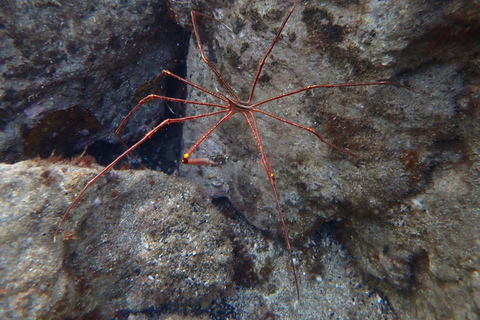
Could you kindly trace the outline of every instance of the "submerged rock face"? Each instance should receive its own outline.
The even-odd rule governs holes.
[[[341,318],[358,317],[365,319],[389,318],[394,315],[386,299],[366,287],[345,252],[326,229],[311,235],[305,244],[304,251],[297,255],[299,280],[302,307],[298,308],[288,254],[282,242],[274,241],[251,225],[242,217],[226,210],[217,211],[199,189],[172,177],[153,171],[116,171],[101,177],[85,194],[63,226],[57,242],[52,241],[59,220],[74,197],[99,170],[97,166],[89,168],[66,163],[51,163],[44,161],[28,161],[10,165],[0,165],[0,244],[0,317],[30,319],[73,318],[120,319],[157,319],[172,314],[190,319],[210,317],[226,319],[245,318],[255,319],[273,315],[285,318],[327,317],[333,313]]]
[[[230,242],[224,231],[225,226],[223,217],[199,190],[172,177],[153,171],[120,171],[101,178],[74,210],[57,242],[53,243],[53,235],[60,217],[76,194],[97,172],[99,168],[83,168],[70,165],[29,162],[0,166],[2,177],[0,190],[1,196],[1,267],[0,286],[2,290],[0,313],[2,318],[20,318],[31,319],[75,317],[92,312],[105,319],[110,319],[123,310],[139,310],[166,305],[184,310],[192,310],[220,295],[231,281],[232,261]]]
[[[411,88],[381,87],[318,89],[266,104],[261,109],[313,128],[335,144],[359,154],[361,159],[345,156],[319,142],[313,135],[264,116],[258,116],[261,137],[275,174],[280,198],[292,241],[302,300],[297,304],[290,266],[273,198],[252,136],[241,115],[221,125],[191,157],[214,157],[222,164],[215,167],[182,166],[181,176],[202,186],[209,196],[179,180],[148,171],[111,173],[96,181],[65,224],[61,242],[51,243],[57,223],[74,197],[100,169],[44,162],[30,162],[1,166],[0,317],[43,318],[77,316],[93,318],[152,317],[171,312],[192,317],[205,313],[218,318],[306,318],[310,317],[435,319],[442,318],[474,319],[479,317],[479,165],[479,7],[472,2],[372,1],[363,2],[300,1],[266,64],[255,90],[254,102],[313,84],[391,80]],[[117,37],[98,35],[110,39],[97,58],[79,67],[84,51],[72,51],[72,59],[29,60],[16,72],[20,60],[3,60],[7,108],[0,109],[0,133],[7,141],[6,161],[18,154],[19,125],[12,119],[27,120],[27,127],[53,121],[59,111],[93,129],[80,130],[71,145],[76,150],[97,126],[90,113],[78,113],[85,105],[106,106],[96,120],[116,126],[136,102],[128,101],[137,87],[137,99],[149,94],[148,83],[164,66],[157,57],[155,31],[142,47],[138,63],[128,52],[114,51]],[[190,21],[191,8],[225,21],[233,31],[209,20],[198,21],[207,56],[241,99],[247,100],[258,65],[292,3],[237,1],[226,6],[224,1],[169,1],[179,23]],[[198,56],[193,40],[189,58],[189,80],[214,91],[228,92]],[[136,10],[118,9],[146,19],[124,20],[128,35],[155,23],[150,1]],[[50,2],[15,2],[16,6],[43,19],[34,9],[60,17],[73,8]],[[227,196],[250,222],[233,213],[222,216],[208,203],[211,195]],[[200,120],[186,124],[185,151],[217,120],[205,124]],[[35,80],[49,87],[38,96],[23,72],[41,61]],[[118,17],[99,5],[103,20],[89,27],[108,32]],[[162,110],[162,104],[138,114],[141,123],[153,113]],[[207,101],[209,95],[190,89],[190,100]],[[141,135],[138,123],[133,120],[125,136]],[[12,13],[0,35],[24,25],[9,23],[16,15]],[[6,46],[28,49],[28,42],[3,42]],[[54,105],[65,105],[65,110],[41,113]],[[329,220],[334,229],[327,232],[319,227]],[[95,13],[79,16],[79,21],[97,18]],[[98,52],[98,45],[85,47],[85,53]],[[50,74],[68,75],[65,83]],[[97,69],[106,77],[88,77]],[[168,9],[163,3],[159,15],[164,17]],[[190,114],[205,109],[189,106]],[[149,78],[133,76],[135,70]],[[126,2],[127,7],[143,3]]]
[[[46,159],[54,150],[56,155],[72,156],[82,152],[88,146],[99,162],[106,164],[112,158],[103,152],[109,147],[114,154],[117,147],[124,148],[114,133],[124,118],[143,97],[151,93],[164,95],[179,96],[183,94],[182,88],[171,81],[162,80],[156,85],[152,82],[163,69],[184,73],[187,33],[171,20],[168,6],[165,1],[125,1],[121,3],[73,1],[65,2],[46,0],[23,1],[8,1],[2,4],[0,34],[1,43],[0,56],[0,161],[11,162],[39,156]],[[149,127],[166,116],[172,117],[170,110],[180,113],[175,104],[170,104],[168,109],[163,102],[156,101],[146,105],[133,116],[121,133],[126,142],[140,138]],[[160,163],[177,161],[180,137],[173,141],[171,129],[170,138],[157,141],[156,149],[171,141],[169,152],[162,152],[162,159],[156,159],[156,165],[167,171]]]
[[[312,134],[263,115],[257,117],[261,137],[276,178],[277,189],[291,239],[295,247],[323,221],[334,220],[339,222],[339,234],[360,268],[375,287],[385,292],[400,315],[406,317],[476,317],[478,308],[479,222],[477,213],[479,134],[479,94],[480,6],[470,2],[426,3],[422,1],[372,1],[362,2],[311,1],[298,4],[266,63],[253,94],[253,103],[314,84],[360,83],[387,80],[405,85],[409,90],[392,86],[317,89],[267,103],[258,108],[292,121],[313,128],[334,144],[359,154],[359,159],[341,154],[322,143]],[[215,1],[202,2],[202,7],[188,1],[171,1],[181,21],[187,21],[184,15],[190,8],[210,15],[231,27],[232,33],[215,21],[200,18],[198,25],[206,56],[242,101],[248,100],[258,65],[293,3],[238,1],[226,8]],[[233,204],[255,226],[281,236],[282,232],[273,196],[261,162],[260,153],[243,116],[236,115],[221,125],[202,143],[191,157],[211,157],[220,162],[220,166],[181,166],[181,175],[202,185],[214,196],[227,196]],[[202,60],[193,39],[188,59],[188,79],[199,86],[228,95],[228,90]],[[184,150],[188,150],[220,118],[190,121],[184,127]],[[220,100],[190,87],[188,99],[223,104]],[[190,105],[187,112],[192,115],[219,109]],[[457,297],[453,303],[445,304],[442,297]],[[477,292],[466,299],[460,292]]]

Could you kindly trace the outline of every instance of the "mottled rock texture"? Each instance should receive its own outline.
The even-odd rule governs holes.
[[[58,155],[71,156],[82,152],[86,146],[90,146],[89,152],[97,157],[98,161],[105,164],[111,161],[113,154],[123,147],[114,132],[125,116],[141,98],[151,93],[182,96],[184,88],[171,81],[160,81],[157,86],[153,84],[155,77],[164,69],[184,73],[185,40],[189,34],[171,20],[169,8],[165,1],[102,1],[96,2],[35,0],[29,1],[5,0],[0,3],[0,160],[10,162],[38,156],[45,158],[54,152]],[[181,113],[175,104],[166,105],[158,101],[146,105],[133,116],[121,134],[126,141],[137,139],[164,116]],[[181,139],[172,137],[178,129],[172,128],[147,150],[155,149],[151,153],[142,155],[149,166],[171,172],[177,160]]]
[[[73,211],[57,241],[53,243],[53,236],[59,220],[74,197],[91,177],[98,173],[98,168],[77,167],[72,165],[30,161],[11,165],[0,164],[1,184],[0,286],[2,290],[0,313],[2,319],[14,318],[33,319],[72,318],[88,314],[98,314],[100,319],[110,319],[126,310],[138,311],[154,307],[160,309],[165,305],[192,312],[221,294],[230,283],[233,271],[230,241],[225,232],[224,218],[196,188],[175,178],[153,171],[118,171],[102,178]]]
[[[200,189],[176,178],[152,171],[117,171],[100,178],[87,192],[66,221],[56,242],[52,239],[57,224],[74,197],[99,170],[99,166],[80,167],[71,163],[54,163],[39,160],[0,165],[0,289],[0,318],[45,319],[93,318],[98,319],[160,319],[184,316],[188,319],[218,318],[223,319],[277,317],[291,319],[335,315],[342,318],[359,317],[364,319],[393,318],[393,312],[388,303],[381,295],[368,289],[352,266],[346,253],[332,238],[331,230],[327,227],[305,240],[303,251],[296,255],[301,263],[298,270],[302,295],[301,304],[297,302],[287,253],[282,242],[268,237],[226,207],[219,213]]]
[[[340,154],[318,141],[313,135],[267,117],[258,117],[262,140],[277,179],[277,187],[292,242],[302,301],[296,304],[293,280],[273,198],[252,136],[241,115],[220,126],[192,157],[213,157],[222,164],[214,167],[181,167],[180,177],[201,186],[197,189],[175,179],[147,171],[106,174],[90,189],[65,225],[61,242],[51,243],[56,224],[73,198],[99,169],[41,162],[2,166],[1,272],[0,301],[1,317],[50,318],[52,313],[88,318],[167,317],[168,312],[183,317],[302,319],[315,316],[372,319],[478,319],[480,310],[479,149],[480,8],[474,1],[371,1],[300,1],[264,68],[254,95],[254,102],[313,84],[389,80],[408,86],[410,90],[390,86],[315,90],[266,104],[262,109],[313,128],[335,144],[362,155],[359,159]],[[233,32],[213,21],[198,19],[206,55],[242,99],[247,99],[256,69],[293,1],[170,1],[173,11],[163,2],[66,3],[54,1],[2,1],[0,32],[1,39],[0,126],[2,160],[13,161],[28,155],[75,154],[94,141],[104,141],[96,158],[103,164],[117,154],[109,149],[115,128],[139,99],[153,92],[171,95],[181,92],[164,80],[157,89],[151,82],[164,67],[181,75],[171,51],[163,50],[173,35],[189,35],[168,22],[170,14],[191,31],[190,9],[197,10],[227,23]],[[171,112],[162,102],[144,107],[123,132],[126,140],[135,140],[159,120],[161,114]],[[188,79],[211,90],[227,91],[202,61],[192,39],[188,60]],[[158,156],[178,162],[179,145],[162,151],[159,144],[179,137],[169,131],[144,149]],[[187,150],[216,120],[187,123],[183,150]],[[208,204],[211,196],[226,196],[241,214],[230,208],[221,215]],[[189,88],[189,100],[216,101],[203,93]],[[190,115],[208,111],[204,108],[188,105]]]
[[[254,93],[255,102],[313,84],[367,82],[387,79],[407,86],[410,90],[389,86],[378,86],[336,89],[317,89],[262,105],[263,110],[313,128],[337,145],[359,154],[361,159],[346,156],[328,147],[311,134],[261,115],[257,116],[261,136],[277,180],[277,187],[292,242],[296,246],[324,220],[338,221],[338,234],[372,285],[386,293],[400,317],[435,319],[442,318],[479,318],[479,219],[478,210],[479,98],[480,5],[470,1],[426,2],[422,1],[373,1],[357,2],[317,1],[299,2],[267,61]],[[232,33],[219,23],[201,18],[198,25],[207,58],[218,70],[242,100],[247,100],[258,65],[293,2],[264,1],[260,2],[246,0],[223,6],[219,2],[171,1],[181,21],[187,21],[186,12],[195,8],[231,26]],[[222,124],[198,149],[193,156],[220,159],[221,165],[213,167],[181,167],[181,175],[203,185],[213,196],[226,196],[253,225],[280,236],[282,232],[271,190],[261,164],[259,151],[243,117],[239,115]],[[192,47],[188,59],[188,79],[204,88],[229,93]],[[184,149],[188,149],[218,120],[190,121],[184,128]],[[194,100],[220,102],[203,92],[189,88],[189,98]],[[197,106],[189,106],[188,114],[199,114],[211,110]]]

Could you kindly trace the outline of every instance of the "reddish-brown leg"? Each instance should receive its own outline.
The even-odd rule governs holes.
[[[192,12],[192,19],[198,46],[203,60],[216,75],[225,88],[230,92],[232,99],[229,98],[222,94],[221,95],[230,101],[230,106],[233,112],[241,112],[250,128],[262,156],[262,165],[266,173],[274,195],[279,215],[280,222],[281,222],[294,276],[298,301],[300,298],[299,287],[289,238],[275,183],[275,178],[263,146],[255,116],[255,112],[258,112],[285,123],[294,126],[312,133],[320,140],[332,148],[347,155],[358,158],[361,157],[357,154],[341,148],[333,144],[311,128],[307,127],[258,109],[257,107],[269,102],[306,91],[321,88],[334,88],[363,86],[384,85],[393,85],[399,87],[405,87],[392,82],[383,81],[379,82],[356,83],[328,84],[312,85],[267,99],[257,103],[252,103],[255,89],[259,78],[266,60],[271,52],[294,9],[300,0],[297,0],[291,8],[282,23],[275,37],[261,61],[258,68],[250,93],[249,98],[247,102],[240,102],[231,88],[220,74],[208,60],[205,55],[198,30],[197,21],[197,16],[206,17],[218,22],[217,20],[196,12]],[[184,163],[188,163],[186,160],[194,149],[205,139],[206,135],[210,134],[213,128],[209,132],[200,139],[184,157]],[[196,164],[205,164],[202,160]],[[218,124],[224,121],[223,119]]]
[[[120,132],[130,117],[144,104],[148,101],[156,99],[172,102],[188,103],[194,105],[215,107],[223,110],[175,119],[167,119],[157,126],[121,155],[89,181],[72,203],[61,220],[55,234],[54,239],[58,236],[61,225],[68,216],[70,211],[78,202],[80,198],[93,183],[125,157],[163,127],[172,123],[179,123],[222,114],[225,115],[201,137],[183,156],[182,163],[187,164],[216,164],[212,160],[205,158],[191,159],[190,156],[203,141],[222,123],[226,121],[236,113],[242,113],[251,130],[262,157],[262,165],[267,175],[275,199],[280,221],[281,222],[294,276],[298,301],[301,297],[289,238],[275,183],[275,178],[263,146],[255,116],[255,113],[260,113],[287,124],[294,126],[312,133],[320,140],[332,148],[347,155],[359,158],[358,154],[343,149],[331,143],[313,129],[258,109],[263,104],[306,91],[321,88],[336,88],[381,85],[392,85],[405,88],[404,86],[389,81],[358,83],[328,84],[312,85],[273,97],[257,103],[252,103],[255,89],[265,62],[272,50],[295,7],[301,0],[297,0],[289,11],[271,44],[260,63],[247,102],[239,101],[233,90],[206,57],[203,48],[198,30],[197,19],[201,17],[215,21],[230,29],[224,24],[218,20],[198,12],[192,11],[192,20],[199,50],[204,61],[231,95],[232,99],[220,92],[215,93],[199,86],[168,71],[164,71],[157,77],[156,82],[162,77],[169,76],[181,81],[222,101],[228,105],[193,101],[155,95],[150,95],[143,99],[125,118],[116,132],[120,137]],[[126,145],[121,137],[121,141]]]
[[[253,134],[254,138],[261,153],[262,161],[262,165],[266,173],[273,192],[283,230],[287,248],[289,255],[293,273],[294,277],[297,294],[297,299],[300,300],[300,294],[297,275],[295,266],[290,242],[287,229],[284,218],[275,184],[275,177],[272,170],[264,149],[256,120],[253,111],[248,112],[244,112],[243,114]]]
[[[156,99],[155,96],[157,95],[151,95],[141,100],[139,104],[133,109],[129,112],[115,132],[118,137],[123,145],[124,145],[126,149],[130,149],[126,143],[123,139],[121,135],[121,131],[126,124],[129,120],[132,115],[142,106],[148,101],[151,100]],[[161,74],[156,77],[154,83],[157,84],[159,80],[165,76],[169,76],[174,78],[187,84],[204,92],[224,101],[226,101],[222,97],[206,89],[196,85],[187,80],[180,77],[170,72],[171,71],[164,70]],[[134,154],[130,154],[141,166],[145,169],[144,165],[140,162]],[[217,107],[226,109],[228,108],[222,105],[215,104],[214,107]],[[167,100],[175,102],[173,99]],[[161,100],[167,101],[166,99]]]
[[[88,182],[86,186],[84,187],[71,204],[62,218],[58,226],[54,236],[54,242],[55,242],[59,233],[63,223],[68,216],[73,207],[77,204],[81,197],[91,185],[109,170],[113,168],[116,164],[148,139],[159,130],[165,126],[174,123],[179,123],[196,119],[228,113],[228,110],[224,110],[226,106],[209,103],[198,102],[187,100],[154,95],[151,95],[139,101],[141,102],[134,108],[135,112],[142,105],[148,101],[155,99],[200,105],[218,107],[222,108],[223,110],[207,113],[205,114],[173,119],[167,119],[165,120],[149,132],[140,140],[128,149]],[[134,113],[130,112],[129,116]]]

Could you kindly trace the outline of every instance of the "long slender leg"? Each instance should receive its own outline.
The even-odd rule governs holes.
[[[330,84],[326,84],[312,85],[302,88],[283,94],[270,98],[252,105],[252,111],[261,113],[280,121],[302,129],[312,133],[317,136],[320,140],[332,148],[342,153],[358,158],[361,156],[350,151],[340,148],[327,140],[321,135],[311,128],[305,126],[288,120],[272,114],[262,110],[258,109],[258,106],[263,105],[263,104],[306,91],[315,89],[320,88],[331,88],[354,87],[364,86],[385,85],[392,85],[401,88],[410,89],[402,85],[387,81],[382,81],[380,82],[354,83]]]
[[[250,94],[248,101],[248,104],[252,102],[255,89],[262,70],[264,65],[267,58],[271,52],[279,37],[294,9],[300,0],[297,0],[289,11],[283,22],[270,46],[262,59],[260,63],[251,89]]]
[[[143,105],[147,102],[151,100],[159,100],[177,102],[193,104],[208,106],[218,107],[226,110],[226,107],[222,105],[199,102],[181,99],[173,98],[162,96],[152,94],[148,96],[141,100],[137,106],[129,112],[115,132],[119,138],[121,142],[125,147],[126,149],[130,148],[128,146],[121,136],[120,132],[123,128],[131,116]],[[138,163],[143,167],[144,167],[136,157],[135,155],[131,154]]]
[[[120,132],[123,128],[132,115],[143,105],[150,100],[157,99],[167,101],[187,103],[203,105],[206,104],[191,101],[188,100],[178,101],[182,99],[171,98],[152,94],[143,99],[129,112],[115,132],[121,142],[125,147],[126,149],[130,148],[128,146],[121,136]],[[162,77],[166,76],[170,76],[191,86],[215,97],[223,101],[228,103],[228,100],[221,96],[209,90],[199,86],[185,79],[174,74],[167,70],[163,70],[161,74],[157,76],[154,82],[156,84]],[[217,107],[227,109],[227,107],[222,105],[216,104],[207,104],[209,106]],[[130,155],[144,168],[143,164],[140,162],[134,154]]]
[[[206,63],[219,79],[223,85],[230,93],[235,100],[239,100],[235,93],[218,71],[210,62],[205,55],[202,44],[198,29],[197,16],[201,16],[212,20],[220,23],[228,29],[231,29],[223,23],[218,20],[204,14],[194,11],[191,12],[191,13],[195,36],[196,36],[198,47],[202,57],[203,61]]]
[[[251,108],[254,109],[263,104],[289,96],[300,93],[302,92],[319,88],[331,88],[354,87],[366,86],[385,85],[391,85],[409,90],[409,88],[397,83],[386,81],[381,81],[379,82],[353,83],[329,84],[324,84],[312,85],[289,92],[267,99],[257,103],[253,104]]]
[[[235,111],[231,111],[221,119],[204,134],[183,156],[182,161],[183,164],[187,164],[204,165],[204,164],[215,165],[216,163],[207,158],[203,158],[191,159],[189,158],[190,156],[199,145],[211,134],[220,124],[224,122],[228,119],[234,114],[236,113]]]
[[[87,184],[81,191],[75,199],[71,204],[62,218],[58,226],[54,236],[54,243],[58,235],[61,227],[63,223],[68,216],[71,210],[78,202],[81,197],[89,187],[103,175],[112,168],[127,155],[138,147],[163,127],[170,124],[175,123],[179,123],[191,120],[212,116],[219,114],[227,113],[229,111],[223,110],[219,110],[221,111],[212,112],[204,114],[180,118],[170,119],[165,119],[164,121],[149,132],[140,140],[123,153],[118,157],[87,183]]]
[[[132,157],[133,157],[135,161],[139,164],[141,169],[146,169],[145,165],[133,154],[128,155]],[[129,148],[128,146],[119,133],[116,132],[116,134],[119,139],[125,148],[127,149]]]
[[[169,97],[151,94],[140,101],[128,114],[124,119],[118,128],[116,132],[120,132],[125,125],[128,120],[141,106],[150,100],[161,100],[173,102],[185,103],[206,106],[216,107],[224,109],[228,109],[228,107],[223,105],[212,103],[201,102],[195,101],[176,98]],[[201,87],[194,84],[189,81],[177,76],[172,73],[168,71],[164,71],[161,75],[166,74],[171,76],[192,86],[227,103],[230,102],[223,97],[219,95]]]
[[[189,100],[174,98],[152,94],[151,94],[140,101],[129,113],[124,119],[118,128],[115,132],[120,139],[124,146],[128,149],[129,147],[121,137],[120,133],[126,123],[129,119],[140,107],[146,103],[151,100],[159,100],[184,103],[198,105],[216,107],[224,109],[228,109],[227,107],[222,105],[210,103],[200,102]]]
[[[168,75],[193,87],[204,92],[217,98],[225,102],[229,102],[221,96],[209,90],[195,84],[167,70],[165,70],[159,75],[158,75],[154,82],[156,84],[164,75]]]
[[[261,113],[280,121],[285,123],[302,129],[312,133],[318,137],[321,141],[329,146],[334,149],[338,151],[347,155],[352,156],[356,158],[360,158],[360,155],[359,155],[355,153],[341,148],[332,143],[327,140],[321,135],[311,128],[302,125],[282,118],[267,112],[260,110],[256,109],[251,111]]]
[[[261,153],[262,159],[262,164],[265,171],[268,177],[275,199],[279,216],[282,226],[286,243],[287,248],[290,256],[290,260],[294,276],[297,294],[298,302],[300,299],[300,295],[298,282],[292,251],[284,218],[275,184],[275,177],[272,170],[264,149],[260,136],[257,123],[253,112],[248,111],[243,113],[247,123],[251,129],[258,147]]]

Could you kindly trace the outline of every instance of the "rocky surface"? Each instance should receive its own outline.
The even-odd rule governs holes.
[[[273,168],[292,243],[302,298],[297,303],[293,280],[273,198],[253,139],[241,115],[222,125],[191,157],[212,157],[222,164],[216,167],[181,166],[180,179],[193,181],[198,187],[151,171],[121,171],[104,176],[91,188],[64,226],[62,242],[51,242],[58,221],[71,200],[100,168],[78,167],[73,163],[90,164],[88,157],[61,163],[56,156],[48,162],[28,162],[1,166],[0,317],[51,318],[53,313],[71,317],[98,318],[274,318],[297,319],[320,315],[324,318],[478,319],[480,306],[479,245],[479,77],[479,5],[469,1],[428,2],[391,0],[358,2],[300,1],[266,64],[253,98],[257,101],[312,84],[391,80],[411,88],[384,87],[319,89],[263,105],[262,109],[314,128],[332,142],[361,156],[358,160],[330,149],[310,134],[268,118],[258,116],[261,135]],[[176,94],[166,82],[156,92],[150,83],[164,67],[180,74],[172,52],[165,49],[177,27],[159,22],[170,21],[170,15],[191,31],[190,9],[195,9],[227,23],[234,31],[202,18],[199,25],[206,54],[241,98],[246,100],[259,62],[292,3],[238,1],[225,6],[223,1],[170,0],[173,12],[162,2],[130,2],[98,4],[19,1],[2,4],[0,32],[2,39],[0,129],[3,161],[13,161],[33,150],[31,155],[72,154],[96,140],[108,141],[96,147],[105,153],[96,159],[104,164],[116,153],[109,149],[113,131],[137,100],[152,92]],[[227,91],[200,59],[193,40],[188,60],[188,79],[213,91]],[[138,138],[166,110],[161,103],[146,107],[124,132],[127,140]],[[183,139],[186,151],[216,120],[189,122]],[[174,138],[170,131],[145,148],[154,154],[178,162],[179,144],[164,151],[158,145]],[[241,213],[223,204],[222,215],[209,204],[211,196],[226,196]],[[189,88],[189,98],[204,101],[210,97]],[[188,106],[189,113],[206,111],[200,107]],[[59,135],[68,139],[54,140]]]
[[[312,234],[321,221],[337,221],[337,234],[373,287],[385,292],[401,319],[478,318],[478,293],[479,247],[478,186],[478,130],[480,26],[480,6],[468,1],[451,1],[444,3],[393,0],[357,2],[313,1],[299,3],[267,61],[256,88],[253,102],[258,102],[277,95],[314,84],[369,82],[387,80],[407,86],[410,90],[389,86],[377,86],[335,89],[317,89],[262,105],[261,109],[315,129],[338,146],[359,154],[359,159],[341,154],[322,143],[313,135],[262,115],[257,116],[261,137],[277,180],[277,189],[295,251],[306,235]],[[233,32],[213,21],[199,19],[199,28],[206,56],[242,100],[247,100],[258,65],[293,2],[280,4],[276,1],[255,2],[246,0],[225,7],[215,1],[203,2],[201,7],[194,1],[171,1],[179,16],[191,9],[200,10],[229,25]],[[182,166],[181,175],[204,186],[212,196],[225,196],[258,228],[272,232],[281,238],[282,231],[271,190],[260,162],[260,154],[244,118],[240,115],[222,124],[198,149],[192,157],[211,157],[222,165],[208,167]],[[190,50],[188,61],[188,79],[200,86],[228,94],[227,90],[202,60],[198,51]],[[193,145],[218,119],[189,121],[184,128],[184,150]],[[190,89],[188,98],[201,101],[221,102],[199,90]],[[189,105],[188,114],[199,114],[212,110]]]
[[[36,160],[0,166],[1,179],[0,222],[0,318],[5,319],[15,318],[30,319],[77,318],[113,319],[203,318],[207,316],[220,319],[279,317],[295,319],[320,316],[359,317],[366,319],[394,318],[388,302],[380,295],[368,289],[342,249],[332,238],[331,229],[326,227],[304,241],[304,251],[297,254],[301,292],[301,301],[297,302],[287,254],[281,242],[267,237],[243,218],[227,208],[221,214],[200,190],[176,178],[152,171],[115,171],[99,179],[80,202],[64,225],[58,241],[53,243],[53,235],[61,217],[74,197],[100,169],[95,165],[87,167],[65,162],[55,163]]]
[[[113,1],[92,3],[83,1],[71,1],[67,2],[44,0],[36,1],[2,1],[0,13],[0,102],[0,160],[8,162],[39,156],[46,158],[54,152],[58,155],[71,156],[81,153],[87,146],[100,163],[106,164],[112,160],[112,154],[123,148],[114,132],[128,113],[140,99],[151,93],[178,96],[184,94],[183,88],[176,83],[166,79],[154,85],[153,80],[164,69],[184,73],[187,32],[174,23],[170,16],[170,11],[165,1]],[[176,104],[166,105],[157,101],[146,105],[134,115],[123,130],[122,135],[126,141],[138,139],[155,123],[165,117],[181,113]],[[177,160],[180,146],[178,128],[173,128],[155,141],[152,153],[142,155],[150,167],[172,172]],[[174,141],[173,134],[178,135]]]
[[[43,319],[76,317],[97,312],[101,319],[110,319],[126,310],[142,310],[152,307],[160,308],[168,304],[170,308],[192,310],[220,295],[231,281],[232,269],[232,257],[229,238],[224,234],[224,218],[197,189],[172,177],[154,171],[119,171],[102,178],[74,210],[57,242],[53,243],[53,235],[59,221],[74,196],[99,169],[30,161],[11,165],[1,165],[2,178],[1,183],[1,283],[2,292],[0,307],[1,318]]]

